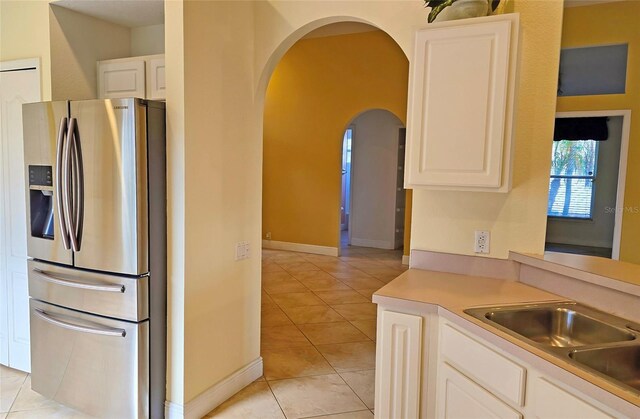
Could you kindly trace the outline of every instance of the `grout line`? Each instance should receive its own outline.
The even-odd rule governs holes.
[[[371,409],[369,407],[360,396],[356,391],[344,378],[340,373],[338,373],[345,383],[359,399],[367,409]],[[359,371],[349,371],[345,373],[357,372],[361,372]],[[368,370],[360,370],[363,371],[373,371],[370,369]],[[373,369],[374,373],[374,378],[375,376],[375,369]],[[375,388],[375,383],[374,385],[374,390]]]
[[[265,377],[264,378],[282,413],[286,416],[283,409],[272,388],[271,382],[281,380],[320,376],[324,375],[337,374],[346,385],[358,398],[366,408],[347,412],[338,412],[341,413],[346,413],[362,411],[371,411],[361,398],[336,369],[322,352],[318,349],[318,345],[312,342],[304,333],[301,327],[308,324],[330,324],[334,322],[304,323],[296,324],[291,317],[286,312],[284,307],[273,300],[276,307],[280,309],[296,328],[307,340],[309,344],[324,360],[333,372],[329,374],[312,374],[299,377],[292,377],[270,380]],[[288,271],[280,263],[273,261],[274,264],[280,268],[292,278],[301,283],[306,290],[301,292],[309,292],[323,302],[323,307],[327,307],[336,312],[335,306],[339,305],[360,304],[364,303],[353,302],[330,304],[321,298],[318,294],[324,291],[352,291],[361,295],[358,290],[346,282],[342,279],[321,268],[317,263],[323,263],[310,261],[301,256],[305,262],[319,269],[318,271],[314,270],[312,272],[324,272],[349,288],[346,290],[318,290],[314,291]],[[335,257],[333,260],[339,263],[344,263],[349,269],[353,269],[360,272],[366,278],[374,278],[386,284],[387,282],[360,269],[339,257]],[[341,318],[355,328],[367,338],[367,341],[353,342],[343,342],[346,343],[363,343],[370,342],[377,346],[377,343],[353,324],[353,321],[362,320],[375,320],[375,318],[367,319],[347,319],[338,312]],[[385,264],[376,259],[374,254],[360,254],[355,252],[345,256],[355,257],[360,260],[356,262],[374,261]],[[348,371],[341,372],[346,373],[366,371],[375,371],[375,365],[374,368],[360,368]],[[298,255],[298,252],[293,252],[281,251],[280,254],[289,254]],[[397,269],[386,265],[379,268]],[[337,343],[331,343],[322,345],[341,345]],[[267,295],[273,296],[262,288]],[[317,415],[308,417],[311,418],[323,415]],[[282,346],[288,348],[292,348],[292,346]],[[388,253],[382,256],[389,257]],[[300,307],[310,307],[308,305]],[[282,294],[291,294],[289,293],[279,293]],[[340,272],[335,269],[334,272]],[[363,292],[368,289],[362,289]],[[324,259],[328,261],[331,259]]]
[[[287,418],[287,416],[282,407],[271,386],[270,382],[265,378],[265,382],[266,382],[269,389],[273,397],[281,411],[284,417]]]
[[[15,404],[15,403],[23,389],[23,386],[29,376],[29,374],[26,374],[21,383],[18,391],[12,401],[8,411],[4,413],[8,414],[7,415],[8,418],[10,412],[11,414],[12,412],[12,410]]]

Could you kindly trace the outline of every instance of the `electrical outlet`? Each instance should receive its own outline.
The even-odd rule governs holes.
[[[267,240],[271,240],[271,232],[267,232],[265,236],[265,237]]]
[[[236,255],[235,260],[238,260],[247,259],[250,257],[250,253],[249,242],[244,241],[246,242],[241,242],[237,243],[236,248]]]
[[[490,231],[475,231],[475,238],[474,247],[475,253],[481,253],[486,254],[490,253]]]

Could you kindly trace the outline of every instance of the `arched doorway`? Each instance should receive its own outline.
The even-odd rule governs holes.
[[[338,227],[341,223],[342,136],[347,123],[365,109],[386,109],[397,116],[401,126],[406,116],[408,81],[408,62],[405,55],[391,37],[374,27],[360,23],[340,23],[326,26],[305,36],[286,53],[273,73],[265,98],[263,132],[263,219],[262,232],[263,246],[275,249],[293,250],[335,256],[339,256],[340,238]],[[397,183],[396,171],[385,180]],[[392,249],[398,246],[387,243],[382,248]]]
[[[341,255],[351,246],[356,246],[380,249],[401,250],[404,244],[405,230],[405,212],[406,192],[404,188],[404,157],[405,131],[404,123],[393,113],[383,109],[371,109],[361,113],[351,121],[343,139],[343,167],[341,217]]]
[[[337,228],[339,221],[342,137],[345,125],[348,121],[363,122],[363,131],[376,129],[376,121],[392,116],[398,130],[405,120],[408,65],[407,58],[394,41],[383,32],[369,29],[364,31],[305,38],[290,49],[275,70],[266,94],[264,113],[263,206],[263,240],[288,244],[265,253],[263,258],[261,352],[267,386],[255,382],[245,393],[257,392],[267,400],[277,401],[285,414],[313,415],[320,411],[329,414],[361,411],[369,415],[373,405],[373,387],[375,364],[376,308],[371,302],[371,294],[403,271],[400,258],[390,259],[386,253],[353,255],[342,258],[322,251],[340,246]],[[288,398],[289,387],[305,387],[306,400],[303,405]],[[391,184],[394,193],[398,181],[395,169],[398,153],[396,143]],[[391,109],[363,116],[361,120],[353,119],[362,109]],[[323,229],[329,234],[326,242],[313,242],[314,234]],[[383,53],[385,49],[393,52],[394,60]],[[335,397],[339,392],[342,403],[337,403]]]

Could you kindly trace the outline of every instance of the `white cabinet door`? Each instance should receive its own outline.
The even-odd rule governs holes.
[[[573,419],[610,419],[621,416],[617,415],[610,415],[597,408],[583,399],[563,389],[544,378],[539,377],[535,380],[534,389],[534,399],[533,408],[535,413],[535,417],[541,419],[554,419],[558,418]]]
[[[148,96],[147,94],[148,99],[159,100],[166,98],[165,69],[165,59],[163,55],[162,57],[148,59],[147,70],[147,80],[148,86],[147,90]]]
[[[407,188],[426,187],[437,189],[464,190],[508,191],[510,183],[511,130],[515,75],[518,23],[518,15],[500,15],[491,17],[464,20],[431,25],[416,34],[414,55],[411,62],[407,134],[407,150],[405,183]]]
[[[145,60],[141,58],[139,59],[125,59],[105,61],[98,62],[98,97],[102,99],[115,98],[123,98],[132,97],[145,98],[146,89],[145,82]]]
[[[0,363],[25,371],[30,371],[30,349],[26,233],[25,174],[23,148],[22,104],[41,100],[40,87],[39,62],[37,59],[0,63]]]
[[[422,317],[413,315],[380,310],[378,317],[378,322],[375,405],[376,417],[387,418],[417,418],[419,414],[422,341]]]
[[[518,419],[523,418],[521,414],[507,405],[495,396],[447,364],[442,364],[439,373],[437,394],[437,417],[445,419],[480,418],[491,418]]]

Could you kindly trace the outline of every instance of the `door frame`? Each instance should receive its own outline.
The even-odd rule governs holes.
[[[37,82],[38,100],[42,100],[42,92],[41,63],[40,58],[30,58],[26,59],[0,61],[0,73],[4,73],[20,71],[34,71]],[[7,345],[10,346],[9,340],[12,334],[11,329],[13,327],[9,322],[9,312],[13,311],[14,303],[7,300],[8,301],[0,301],[2,309],[7,311],[4,316],[7,323],[1,326],[6,328]],[[4,168],[0,172],[0,189],[2,193],[0,200],[0,216],[1,214],[0,223],[5,223],[6,207],[5,197],[6,193],[4,189],[5,183],[5,177]],[[9,273],[8,248],[5,248],[1,255],[0,266],[0,274],[4,275]],[[11,362],[10,350],[7,353],[6,363],[0,358],[0,363],[15,368],[25,369],[24,365],[17,365]],[[3,284],[4,290],[0,294],[0,300],[9,299],[9,285],[7,281]],[[0,163],[5,159],[4,151],[5,147],[4,141],[0,143]],[[5,234],[0,239],[4,248],[7,243]],[[30,367],[26,366],[27,373]]]
[[[556,112],[555,117],[560,118],[585,117],[617,117],[619,116],[623,118],[619,161],[618,177],[616,197],[616,206],[612,250],[612,260],[619,260],[622,230],[623,211],[618,210],[624,206],[624,201],[626,180],[631,118],[631,110],[614,110],[580,111]]]
[[[0,72],[11,71],[31,70],[35,70],[39,80],[40,80],[40,91],[42,83],[40,77],[40,58],[30,58],[28,59],[15,60],[5,61],[0,61]],[[40,97],[42,97],[42,92],[40,92]]]

